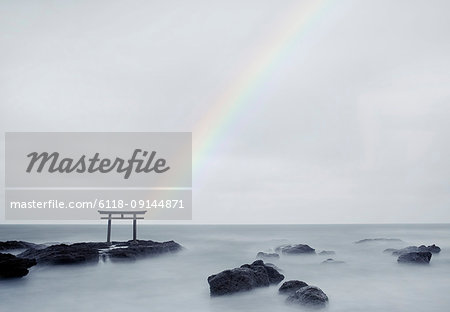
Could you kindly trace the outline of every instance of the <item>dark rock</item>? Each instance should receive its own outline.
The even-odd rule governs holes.
[[[327,251],[325,250],[318,253],[320,255],[334,255],[335,253],[335,251]]]
[[[434,244],[429,246],[422,245],[418,247],[419,251],[422,252],[432,252],[430,253],[435,254],[440,253],[441,250],[442,249]]]
[[[28,274],[29,272],[28,268],[32,267],[37,264],[35,259],[23,259],[15,256],[11,254],[6,254],[0,253],[0,277],[5,278],[22,277]]]
[[[427,264],[431,261],[432,253],[427,251],[428,252],[413,252],[407,253],[400,255],[398,259],[398,263],[408,263],[423,264]]]
[[[346,262],[342,261],[335,260],[331,258],[328,259],[322,262],[322,264],[342,264]]]
[[[32,258],[36,259],[38,264],[54,264],[52,265],[69,264],[83,263],[92,262],[97,262],[99,258],[99,253],[98,249],[90,245],[90,243],[78,243],[71,245],[61,244],[50,246],[46,248],[42,249],[29,249],[18,255],[19,257],[31,259]]]
[[[398,249],[393,251],[392,254],[395,255],[400,255],[409,253],[414,252],[424,252],[439,253],[441,250],[442,249],[434,244],[429,246],[422,245],[418,247],[416,246],[409,246],[402,249]]]
[[[70,245],[62,244],[54,245],[41,249],[28,249],[17,256],[24,258],[35,258],[38,264],[51,264],[55,265],[64,264],[91,263],[98,262],[100,253],[105,258],[109,257],[114,260],[119,259],[134,259],[142,257],[177,251],[183,248],[179,244],[173,241],[163,242],[156,242],[149,240],[137,240],[139,241],[115,242],[112,244],[101,242],[91,242],[75,243]]]
[[[110,259],[114,261],[119,260],[136,260],[138,256],[138,252],[136,250],[129,248],[114,248],[112,249],[107,251],[106,253],[102,254],[103,258],[101,259],[105,260],[109,257]]]
[[[357,244],[372,242],[402,242],[402,240],[401,239],[393,238],[375,238],[371,239],[363,239],[355,242],[353,243]]]
[[[277,284],[283,280],[284,279],[284,275],[280,274],[273,266],[269,264],[267,265],[261,260],[257,260],[250,264],[245,264],[240,267],[243,268],[249,268],[254,270],[256,269],[263,268],[268,276],[270,285],[271,284]]]
[[[257,257],[257,258],[266,259],[277,259],[281,256],[278,255],[280,254],[274,253],[258,252]]]
[[[0,251],[12,250],[23,249],[36,248],[43,247],[43,245],[40,245],[23,241],[3,241],[5,242],[0,242]]]
[[[286,245],[280,246],[276,248],[276,251],[284,254],[288,254],[292,255],[297,254],[315,254],[315,249],[314,249],[309,246],[305,244],[299,244],[295,245]]]
[[[250,290],[257,287],[256,282],[255,273],[251,269],[237,268],[230,270],[226,270],[216,275],[208,276],[208,282],[210,286],[210,291],[211,295],[223,295],[241,291]]]
[[[280,272],[284,271],[275,265],[276,264],[266,262],[265,265],[271,267]]]
[[[76,243],[69,245],[75,248],[86,248],[99,249],[97,250],[103,249],[107,249],[111,247],[111,244],[104,242],[83,242],[79,243]]]
[[[253,274],[255,287],[269,286],[270,285],[269,276],[264,266],[258,266],[245,265],[241,266],[241,269],[246,269],[250,270]]]
[[[287,302],[292,303],[303,305],[316,308],[321,307],[325,307],[329,300],[327,296],[320,288],[313,286],[306,286],[299,289],[287,298]]]
[[[285,277],[272,267],[265,265],[262,260],[258,260],[250,264],[245,264],[238,268],[223,271],[217,274],[209,276],[207,280],[210,286],[210,295],[223,295],[230,294],[242,291],[247,291],[257,287],[269,286],[271,284],[277,284],[283,280]]]
[[[279,289],[279,293],[286,294],[291,294],[303,287],[308,286],[308,284],[302,281],[295,280],[291,280],[283,283]]]

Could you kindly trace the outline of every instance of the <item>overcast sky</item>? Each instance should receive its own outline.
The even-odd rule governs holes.
[[[195,171],[193,187],[193,223],[319,223],[450,222],[450,34],[450,1],[338,1],[328,2],[302,35],[261,82],[214,143]],[[243,1],[10,1],[0,0],[0,131],[193,131],[194,140],[202,140],[204,135],[195,132],[221,98],[244,74],[246,67],[287,31],[285,27],[308,6],[309,2],[263,0]],[[2,143],[1,175],[4,174],[4,147]]]

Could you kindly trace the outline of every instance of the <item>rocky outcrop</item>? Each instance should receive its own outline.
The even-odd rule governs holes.
[[[108,256],[113,260],[134,260],[141,257],[151,256],[178,251],[182,249],[182,246],[177,243],[173,241],[162,242],[158,242],[141,240],[134,241],[130,241],[123,243],[118,243],[114,246],[120,248],[112,248],[106,251],[104,255]]]
[[[53,265],[70,264],[92,262],[98,262],[99,257],[99,253],[98,249],[89,245],[89,243],[80,243],[71,245],[61,244],[55,245],[42,249],[29,249],[18,255],[20,258],[36,259],[38,264],[51,264]]]
[[[293,304],[297,304],[314,308],[318,308],[325,307],[329,300],[327,296],[320,288],[313,286],[304,286],[293,293],[287,298],[287,302]]]
[[[264,287],[273,284],[277,284],[283,280],[284,276],[271,266],[265,265],[262,260],[258,260],[250,264],[245,264],[238,268],[223,271],[217,274],[209,276],[207,280],[210,287],[210,294],[213,296],[225,295],[243,291],[247,291],[259,287]]]
[[[428,251],[426,252],[412,252],[401,254],[398,258],[398,263],[402,263],[421,264],[428,264],[430,261],[432,257],[432,253]]]
[[[290,255],[305,254],[315,254],[315,249],[311,248],[309,245],[303,244],[297,244],[295,245],[285,245],[277,247],[275,251]]]
[[[302,281],[296,280],[291,280],[283,283],[279,289],[279,293],[282,294],[291,294],[303,287],[308,286],[308,284]]]
[[[30,259],[36,259],[38,264],[55,265],[93,263],[98,262],[101,253],[105,258],[110,258],[114,260],[119,259],[129,259],[133,260],[139,257],[151,256],[169,252],[173,252],[182,249],[181,245],[173,241],[163,242],[156,242],[149,240],[144,240],[132,241],[124,242],[114,242],[111,244],[100,242],[87,242],[71,244],[70,245],[64,244],[53,245],[42,249],[29,249],[18,255],[18,257]]]
[[[32,259],[23,259],[15,256],[11,254],[6,254],[0,253],[0,278],[6,278],[23,277],[29,273],[28,267],[29,268],[36,264],[36,260]]]
[[[256,257],[262,259],[276,259],[280,258],[279,254],[277,253],[270,253],[262,252],[258,252]]]
[[[14,250],[23,249],[36,248],[45,247],[45,246],[32,243],[23,241],[3,241],[5,242],[0,242],[0,251]]]

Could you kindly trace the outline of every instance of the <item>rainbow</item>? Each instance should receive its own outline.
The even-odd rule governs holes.
[[[252,99],[260,93],[261,86],[270,78],[271,74],[289,53],[297,42],[312,29],[316,22],[329,8],[332,0],[315,0],[307,2],[296,0],[296,6],[289,9],[288,16],[283,18],[284,22],[280,23],[279,31],[274,32],[272,39],[267,40],[267,45],[242,72],[226,90],[218,98],[193,131],[192,160],[192,174],[195,179],[200,168],[215,146],[223,140],[233,125],[252,105]]]
[[[321,18],[335,0],[322,0],[300,1],[295,0],[295,6],[287,8],[288,13],[279,23],[277,30],[273,32],[272,37],[266,40],[266,48],[260,49],[251,63],[245,65],[238,76],[233,79],[233,83],[225,89],[223,93],[217,97],[210,109],[202,118],[192,132],[192,146],[179,149],[186,151],[192,147],[192,176],[193,182],[199,182],[200,172],[214,148],[230,135],[233,126],[237,121],[246,116],[247,112],[254,107],[255,99],[261,95],[263,84],[269,80],[272,74],[300,40],[312,30],[317,20]],[[170,185],[171,183],[162,177],[161,185]],[[158,211],[150,210],[149,217],[158,215]],[[181,170],[180,175],[188,173]],[[184,157],[182,152],[179,157]],[[177,192],[176,188],[171,192]]]

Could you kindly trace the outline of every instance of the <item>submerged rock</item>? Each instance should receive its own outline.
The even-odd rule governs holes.
[[[311,248],[309,245],[303,244],[298,244],[294,245],[286,245],[280,246],[276,248],[276,251],[284,254],[288,254],[292,255],[297,254],[315,254],[315,249]]]
[[[304,286],[293,293],[287,298],[287,302],[295,304],[298,304],[310,307],[318,308],[321,307],[325,307],[329,300],[327,296],[320,288],[313,286]]]
[[[406,254],[412,252],[418,252],[418,247],[416,246],[410,246],[400,249],[394,249],[396,250],[392,251],[392,255],[399,255]]]
[[[29,273],[28,267],[29,268],[33,266],[37,264],[35,259],[23,259],[15,256],[11,254],[6,254],[0,253],[0,277],[5,278],[23,277]]]
[[[442,249],[434,244],[429,246],[422,245],[418,247],[416,246],[410,246],[400,249],[396,249],[392,251],[392,254],[395,255],[400,255],[409,253],[414,252],[429,252],[435,254],[440,252],[441,250]]]
[[[99,261],[100,251],[105,258],[109,257],[112,259],[134,259],[141,257],[175,251],[182,249],[182,246],[173,241],[163,242],[156,242],[149,240],[144,240],[132,241],[124,242],[114,242],[110,244],[103,242],[91,242],[75,243],[70,245],[64,244],[53,245],[42,249],[28,249],[17,256],[29,259],[36,259],[38,264],[59,265],[70,264],[93,263]]]
[[[336,254],[335,251],[328,251],[324,250],[318,253],[320,255],[332,255]]]
[[[282,294],[291,294],[303,287],[308,286],[308,284],[302,281],[296,280],[291,280],[283,283],[279,289],[279,293]]]
[[[401,239],[393,238],[371,238],[367,239],[363,239],[355,242],[353,243],[357,244],[372,242],[402,242],[402,240]]]
[[[322,264],[342,264],[346,262],[343,261],[335,260],[331,258],[328,259],[322,262]]]
[[[207,280],[210,287],[210,294],[215,296],[220,295],[225,295],[243,291],[247,291],[257,287],[261,287],[268,286],[272,284],[277,284],[283,280],[284,276],[271,266],[265,265],[262,260],[258,260],[250,264],[245,264],[238,268],[223,271],[217,274],[209,276]]]
[[[430,261],[432,257],[432,253],[428,251],[426,252],[413,252],[402,254],[400,255],[398,259],[398,263],[407,263],[424,264],[428,264]]]
[[[262,252],[258,252],[257,254],[257,258],[264,259],[276,259],[280,258],[279,254],[277,253],[270,253]]]

